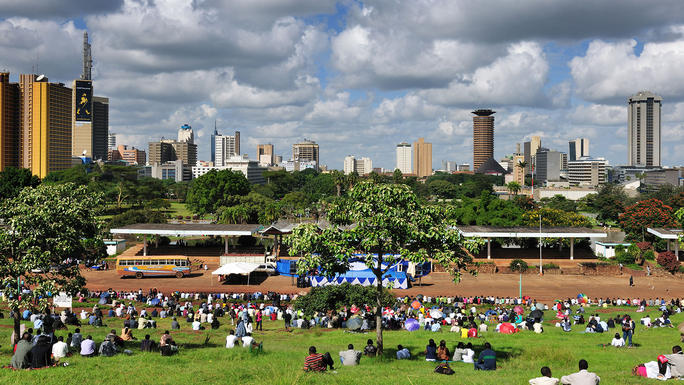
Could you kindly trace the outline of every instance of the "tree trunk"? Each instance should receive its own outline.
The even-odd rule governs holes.
[[[383,351],[383,345],[382,322],[382,292],[383,288],[382,281],[382,271],[381,266],[377,269],[380,271],[380,275],[376,273],[377,281],[376,304],[376,340],[378,351],[378,356],[382,355]],[[379,266],[381,261],[378,261]]]
[[[14,309],[14,332],[15,336],[14,343],[16,344],[20,340],[22,336],[20,334],[20,311],[17,307],[17,309]]]

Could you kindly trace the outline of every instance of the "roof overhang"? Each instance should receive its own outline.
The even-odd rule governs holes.
[[[653,228],[647,228],[647,232],[655,235],[659,238],[664,239],[678,239],[679,235],[682,234],[682,230],[676,229]]]
[[[200,236],[207,235],[230,236],[248,236],[257,232],[262,226],[258,224],[152,224],[143,223],[139,224],[134,224],[119,228],[110,229],[110,233],[115,234],[159,235],[176,236]]]
[[[608,237],[606,233],[602,231],[581,227],[544,227],[540,228],[530,227],[512,227],[508,228],[488,226],[458,226],[457,229],[462,236],[469,237],[477,236],[483,238],[603,238]]]

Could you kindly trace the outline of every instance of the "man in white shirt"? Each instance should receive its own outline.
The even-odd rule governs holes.
[[[238,339],[234,334],[234,330],[230,330],[230,334],[227,336],[226,341],[226,348],[234,348],[235,346],[235,344]]]
[[[197,320],[194,320],[192,324],[192,329],[193,331],[197,331],[201,330],[201,322]]]
[[[243,336],[242,339],[243,347],[246,348],[247,348],[254,343],[254,341],[253,337],[249,336]]]
[[[60,359],[65,357],[69,354],[69,349],[67,345],[63,340],[63,336],[59,336],[58,338],[58,342],[55,343],[52,348],[52,354],[56,363],[57,363],[61,360]]]
[[[579,361],[579,372],[566,376],[561,377],[561,384],[567,385],[580,384],[582,385],[587,384],[594,384],[598,385],[600,381],[600,377],[594,373],[588,372],[588,362],[583,359]]]
[[[553,378],[551,372],[550,368],[545,366],[541,368],[542,377],[540,377],[529,380],[529,385],[559,385],[559,378]]]

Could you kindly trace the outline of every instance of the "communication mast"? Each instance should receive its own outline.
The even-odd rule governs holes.
[[[82,80],[92,80],[91,76],[92,64],[91,46],[88,41],[88,33],[84,31],[83,38],[83,72],[81,76],[80,76]]]

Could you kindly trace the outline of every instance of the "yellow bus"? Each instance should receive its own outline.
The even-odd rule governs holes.
[[[184,256],[172,256],[147,256],[119,257],[117,260],[116,275],[127,276],[134,276],[139,279],[148,276],[174,276],[178,278],[182,278],[186,275],[190,274],[190,259]]]

